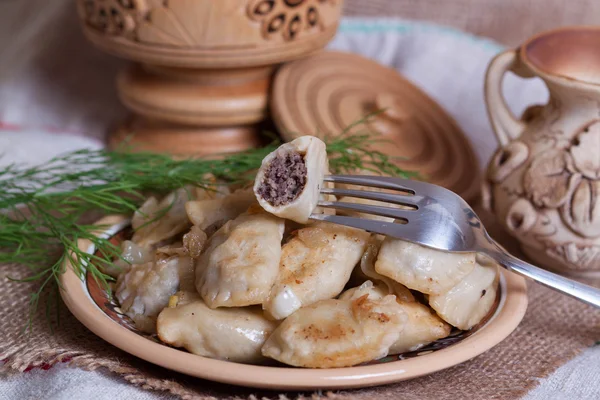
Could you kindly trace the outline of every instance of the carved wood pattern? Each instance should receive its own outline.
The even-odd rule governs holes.
[[[276,35],[280,35],[287,41],[293,40],[303,33],[318,30],[324,29],[327,24],[327,20],[325,15],[321,15],[321,10],[318,5],[327,3],[335,5],[335,0],[253,0],[248,3],[247,9],[247,13],[250,19],[261,22],[261,34],[265,39],[269,39]]]
[[[251,46],[264,40],[292,41],[312,33],[318,33],[338,22],[341,1],[335,0],[250,0],[246,1],[234,0],[162,0],[78,0],[81,17],[87,26],[109,36],[119,36],[135,42],[174,47],[189,48],[220,46]]]
[[[489,115],[501,145],[488,168],[485,185],[485,204],[511,234],[520,241],[523,251],[540,266],[568,274],[600,276],[600,93],[597,77],[600,72],[600,60],[585,59],[600,45],[600,29],[593,27],[568,27],[538,35],[528,40],[516,50],[503,52],[491,62],[486,79],[486,99]],[[512,71],[523,77],[539,77],[546,83],[550,94],[548,104],[530,107],[519,121],[513,117],[499,94],[502,88],[498,83],[507,71]]]
[[[132,37],[137,21],[146,9],[146,2],[143,0],[79,0],[78,5],[81,18],[90,26],[100,31],[109,35],[119,35]]]
[[[572,116],[561,114],[560,101],[552,100],[549,105],[522,119],[531,123],[521,137],[498,150],[488,166],[485,188],[485,202],[488,209],[496,213],[507,230],[519,239],[530,257],[552,268],[577,274],[600,273],[600,120],[596,119],[600,107],[594,106],[584,112],[584,124]]]

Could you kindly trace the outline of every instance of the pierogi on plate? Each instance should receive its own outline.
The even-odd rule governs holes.
[[[372,361],[388,355],[414,351],[449,335],[453,327],[462,330],[472,329],[491,312],[498,288],[498,271],[495,265],[481,262],[475,254],[451,254],[355,229],[311,220],[311,214],[325,212],[318,205],[329,169],[325,144],[319,138],[306,136],[283,145],[264,159],[252,189],[235,189],[213,178],[214,188],[182,188],[160,199],[151,196],[132,217],[132,238],[123,242],[121,257],[102,269],[116,278],[115,297],[124,313],[132,319],[141,332],[156,333],[161,342],[201,356],[242,363],[277,362],[302,368],[331,368],[346,367]]]

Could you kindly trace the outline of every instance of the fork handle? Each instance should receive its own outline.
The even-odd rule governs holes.
[[[563,293],[600,309],[600,289],[573,280],[545,270],[530,264],[502,251],[497,251],[490,255],[503,266],[509,270],[533,280],[543,285]]]

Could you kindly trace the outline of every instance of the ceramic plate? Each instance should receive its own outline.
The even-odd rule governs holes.
[[[418,377],[457,365],[482,353],[496,345],[512,332],[523,318],[527,305],[526,285],[523,278],[503,270],[501,276],[499,293],[495,306],[488,316],[475,328],[467,332],[453,331],[450,337],[435,342],[415,352],[391,356],[359,366],[333,369],[303,369],[284,366],[255,366],[211,359],[195,355],[160,343],[156,337],[138,332],[129,318],[122,314],[118,306],[93,279],[80,279],[68,265],[61,279],[64,289],[61,293],[64,301],[72,313],[88,328],[97,335],[117,347],[131,354],[154,364],[189,375],[224,383],[260,388],[294,390],[355,388],[390,383]],[[111,216],[97,222],[104,227],[99,234],[112,239],[115,243],[126,236],[129,222],[125,217]],[[82,250],[90,252],[96,251],[90,243],[82,240],[79,245]]]

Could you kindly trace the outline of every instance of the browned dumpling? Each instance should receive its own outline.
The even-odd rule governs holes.
[[[448,336],[451,331],[451,326],[446,323],[430,308],[422,304],[411,299],[407,301],[402,299],[402,290],[400,295],[395,298],[408,318],[405,326],[400,336],[390,348],[390,354],[397,354],[409,351],[414,351],[434,341]],[[339,299],[346,299],[363,295],[368,294],[369,298],[374,300],[381,299],[390,294],[395,294],[391,288],[382,282],[375,284],[368,281],[359,287],[353,288],[348,290],[341,295]]]
[[[339,295],[348,281],[355,265],[359,262],[367,244],[370,234],[361,230],[339,226],[327,223],[316,223],[298,231],[283,247],[279,269],[279,274],[267,300],[262,306],[273,319],[283,319],[302,307],[324,299],[330,299]]]
[[[348,298],[323,300],[300,309],[285,319],[269,338],[262,348],[262,354],[289,365],[312,368],[330,368],[351,366],[383,357],[387,355],[391,346],[397,341],[406,325],[407,316],[393,294],[378,299],[370,298],[369,294],[358,292]]]

